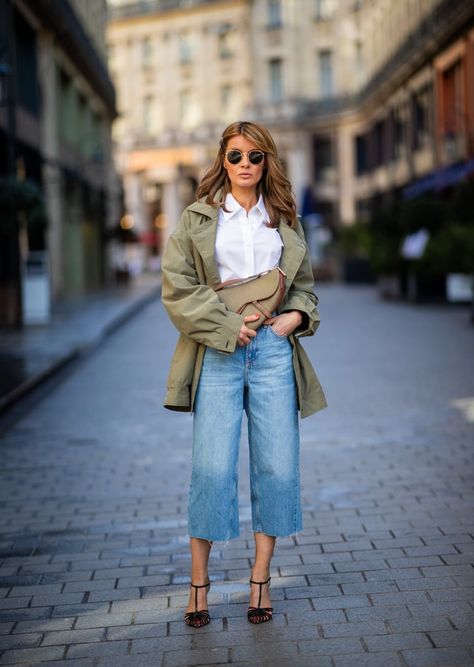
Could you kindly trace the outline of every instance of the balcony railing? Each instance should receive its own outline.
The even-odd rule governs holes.
[[[187,9],[193,7],[212,4],[220,0],[131,0],[130,2],[116,6],[109,5],[108,10],[108,19],[112,20],[136,16],[169,11],[179,9]]]

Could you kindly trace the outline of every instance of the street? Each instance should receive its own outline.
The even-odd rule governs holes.
[[[474,382],[474,333],[466,308],[381,302],[374,288],[322,284],[318,289],[322,324],[314,337],[303,341],[326,393],[329,408],[301,422],[304,531],[295,537],[279,540],[272,564],[271,594],[275,613],[272,623],[251,627],[246,618],[252,550],[246,447],[243,441],[240,462],[241,538],[228,544],[214,543],[211,553],[210,625],[200,630],[186,627],[182,619],[189,589],[189,558],[186,529],[186,509],[190,464],[192,417],[161,408],[168,366],[177,335],[157,300],[112,335],[4,434],[1,440],[0,665],[68,665],[79,667],[161,667],[220,664],[333,667],[444,667],[474,665],[474,508],[473,504]]]

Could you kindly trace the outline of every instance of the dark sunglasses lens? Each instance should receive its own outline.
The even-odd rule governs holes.
[[[256,165],[261,163],[264,157],[264,154],[260,151],[250,151],[248,155],[248,157],[251,163]]]
[[[242,158],[242,154],[240,151],[236,150],[232,150],[227,153],[227,158],[228,160],[231,164],[235,164],[239,163]]]

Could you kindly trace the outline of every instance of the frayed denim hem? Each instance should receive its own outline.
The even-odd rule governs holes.
[[[240,534],[224,537],[216,537],[210,538],[206,536],[202,536],[188,533],[188,537],[191,539],[192,538],[205,540],[209,542],[212,547],[213,542],[223,542],[225,547],[231,540],[237,539],[240,535]]]

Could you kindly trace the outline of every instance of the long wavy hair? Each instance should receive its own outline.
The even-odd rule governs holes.
[[[214,205],[224,206],[225,198],[231,190],[231,184],[224,166],[224,160],[229,140],[238,135],[242,135],[248,140],[254,143],[257,149],[265,153],[265,163],[262,177],[257,186],[257,198],[262,194],[266,209],[269,215],[269,226],[277,227],[281,217],[291,227],[296,226],[296,207],[290,181],[285,177],[282,165],[277,153],[275,142],[267,129],[262,125],[248,121],[239,121],[231,124],[224,130],[219,145],[219,150],[213,165],[206,171],[197,189],[197,199],[205,198],[206,203]],[[217,202],[215,196],[219,193]]]

